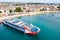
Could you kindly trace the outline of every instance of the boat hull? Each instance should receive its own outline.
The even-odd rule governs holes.
[[[10,27],[22,32],[26,31],[24,30],[19,28],[12,25],[8,24],[5,22],[3,22],[3,24]]]
[[[26,34],[37,35],[35,34],[39,33],[40,29],[37,27],[31,24],[30,25],[20,20],[21,21],[14,19],[7,19],[3,21],[3,24],[7,25],[17,30],[24,32]]]

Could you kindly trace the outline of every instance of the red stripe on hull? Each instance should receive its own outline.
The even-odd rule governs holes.
[[[38,33],[34,32],[30,32],[32,33],[25,33],[27,34],[36,35]]]

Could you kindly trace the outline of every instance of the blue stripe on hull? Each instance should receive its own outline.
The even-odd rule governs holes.
[[[20,31],[24,32],[25,30],[18,27],[12,25],[5,22],[4,24],[9,26]]]

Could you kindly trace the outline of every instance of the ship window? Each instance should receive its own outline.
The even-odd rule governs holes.
[[[17,23],[21,20],[15,19],[17,18],[12,18],[13,23]]]
[[[13,23],[17,23],[21,21],[18,20],[14,20]]]
[[[15,25],[6,21],[6,23],[7,23],[16,27],[20,28],[24,30],[25,29],[21,26]]]

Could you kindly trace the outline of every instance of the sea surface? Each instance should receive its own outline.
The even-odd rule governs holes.
[[[15,30],[16,29],[11,28],[8,26],[1,24],[0,25],[0,40],[60,40],[60,13],[59,12],[55,13],[47,13],[46,15],[46,13],[38,15],[30,16],[25,16],[21,18],[18,18],[28,23],[28,24],[32,24],[31,23],[36,26],[40,28],[42,30],[36,35],[28,35],[19,31]]]

